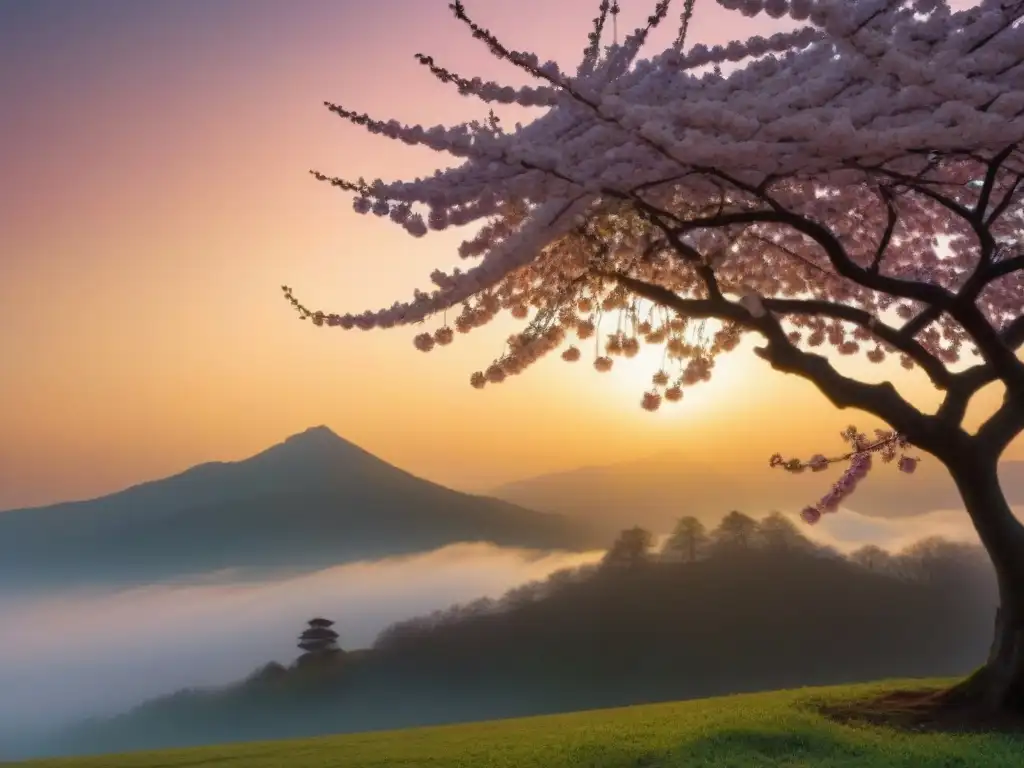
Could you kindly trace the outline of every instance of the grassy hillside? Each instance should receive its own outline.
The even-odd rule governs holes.
[[[895,681],[876,684],[775,692],[465,725],[228,746],[12,764],[37,768],[176,768],[385,768],[424,766],[435,768],[666,768],[693,766],[768,768],[775,766],[813,766],[820,768],[1009,768],[1022,765],[1024,743],[1007,736],[899,732],[886,728],[841,726],[817,713],[816,701],[832,702],[878,695],[890,689],[937,687],[947,681]]]

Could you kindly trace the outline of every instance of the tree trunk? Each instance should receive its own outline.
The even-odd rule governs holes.
[[[997,470],[997,458],[975,448],[946,463],[964,501],[966,509],[994,567],[998,582],[1000,606],[996,613],[993,639],[988,657],[983,666],[969,678],[949,692],[951,699],[966,704],[979,705],[991,711],[1009,711],[1024,712],[1024,527],[1013,514],[1000,486]]]

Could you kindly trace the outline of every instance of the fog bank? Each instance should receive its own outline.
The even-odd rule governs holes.
[[[951,541],[975,544],[981,544],[965,510],[937,510],[907,518],[884,518],[867,516],[850,510],[841,510],[835,513],[823,515],[820,521],[812,527],[802,523],[797,515],[791,516],[805,535],[815,541],[836,547],[841,552],[848,553],[867,544],[874,544],[892,553],[926,537],[937,536]],[[1024,505],[1013,508],[1018,517],[1024,518]]]
[[[397,620],[443,608],[484,595],[497,597],[512,587],[562,568],[596,560],[601,554],[556,553],[549,554],[498,548],[483,543],[450,546],[427,554],[343,565],[311,573],[286,575],[273,580],[243,581],[230,572],[212,574],[193,583],[149,586],[112,593],[83,589],[32,599],[0,593],[0,731],[52,725],[86,716],[114,714],[149,698],[187,687],[218,685],[237,680],[271,659],[289,663],[298,655],[295,640],[307,620],[319,614],[336,620],[343,648],[367,647],[381,629]]]

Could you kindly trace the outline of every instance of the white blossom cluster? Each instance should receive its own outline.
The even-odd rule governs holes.
[[[462,165],[411,181],[368,182],[316,176],[354,194],[355,211],[388,218],[414,236],[474,224],[480,230],[459,248],[468,268],[430,274],[435,288],[376,312],[333,314],[308,310],[284,289],[300,313],[318,325],[368,329],[415,323],[461,305],[453,331],[468,332],[505,311],[532,323],[489,368],[472,375],[473,386],[499,382],[571,340],[595,339],[595,369],[609,370],[615,356],[635,354],[640,342],[663,345],[679,366],[677,377],[658,370],[642,405],[649,410],[681,398],[681,386],[709,378],[715,354],[734,348],[753,327],[743,320],[771,313],[784,321],[791,342],[806,348],[827,346],[877,362],[897,353],[908,368],[916,362],[886,339],[883,312],[915,324],[911,339],[944,363],[958,361],[969,334],[946,313],[928,317],[926,304],[897,288],[919,282],[957,293],[975,276],[981,258],[1016,266],[1024,253],[1019,241],[1024,213],[1024,97],[1024,0],[988,0],[954,13],[944,0],[717,0],[719,5],[747,16],[787,17],[803,25],[794,31],[709,47],[676,45],[647,60],[637,58],[649,28],[664,18],[670,2],[662,0],[647,26],[597,54],[589,51],[573,76],[531,54],[509,51],[453,1],[452,10],[495,55],[536,76],[538,85],[520,89],[458,76],[420,55],[435,76],[486,102],[548,108],[540,118],[506,133],[493,123],[427,127],[377,120],[329,103],[330,110],[374,133],[464,158]],[[1015,267],[987,281],[973,300],[996,332],[1018,317],[1024,304],[1024,270]],[[718,315],[695,337],[695,320],[665,310],[651,290],[666,290],[679,297],[727,301],[745,313]],[[872,321],[862,324],[828,312],[788,312],[779,299],[815,300],[868,313]],[[448,325],[415,337],[424,352],[454,340]],[[570,363],[583,355],[574,342],[561,355]],[[848,263],[821,245],[829,237]],[[612,332],[598,326],[609,315],[617,318]],[[715,65],[737,65],[726,75]]]

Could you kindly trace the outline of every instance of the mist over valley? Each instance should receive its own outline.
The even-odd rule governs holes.
[[[223,570],[162,583],[123,588],[101,584],[19,593],[8,588],[0,591],[0,693],[1,746],[14,756],[162,747],[255,737],[253,730],[284,736],[417,725],[719,693],[770,686],[865,679],[879,673],[955,674],[985,645],[995,596],[984,560],[970,560],[971,583],[928,607],[938,594],[882,588],[864,620],[864,633],[880,638],[857,658],[827,652],[810,666],[792,662],[773,679],[768,663],[720,668],[715,680],[695,678],[687,663],[686,643],[697,643],[689,655],[709,653],[699,638],[717,634],[759,636],[768,648],[792,632],[829,633],[827,612],[814,620],[794,614],[771,630],[755,606],[784,598],[765,583],[792,590],[792,578],[812,580],[793,606],[835,603],[829,588],[877,589],[828,565],[870,543],[895,553],[930,535],[972,546],[977,540],[964,515],[951,510],[893,519],[873,518],[849,511],[830,516],[808,533],[820,554],[805,563],[801,555],[714,567],[713,561],[675,598],[668,570],[648,585],[636,581],[594,586],[596,596],[547,604],[561,613],[541,621],[563,638],[572,626],[589,627],[586,637],[573,639],[578,674],[558,660],[564,651],[526,624],[473,640],[456,624],[441,645],[393,646],[380,655],[381,636],[417,617],[453,617],[452,606],[479,606],[483,597],[498,605],[521,606],[517,592],[558,572],[577,571],[588,580],[606,553],[602,550],[576,552],[528,550],[465,542],[423,553],[343,564],[321,569],[251,573]],[[349,673],[310,697],[325,696],[320,719],[285,690],[259,705],[251,689],[236,687],[271,661],[289,667],[300,653],[294,644],[306,621],[321,614],[335,620],[340,646],[352,656]],[[622,654],[621,643],[633,648],[642,636],[653,663],[665,665],[666,641],[678,645],[681,667],[662,684],[630,665],[614,674],[603,653],[635,660],[634,651]],[[943,617],[958,624],[958,632],[934,654],[922,656],[891,647],[891,632],[928,634],[927,623]],[[220,688],[234,694],[193,694],[162,699],[175,691]],[[720,639],[713,643],[714,653],[750,655]],[[645,596],[654,600],[653,614],[628,615]],[[696,656],[689,662],[716,668],[726,660]],[[705,610],[678,626],[674,614]],[[269,725],[259,706],[271,706],[278,714]],[[585,611],[589,598],[604,606],[592,615]],[[621,634],[631,623],[643,635]],[[663,531],[651,551],[667,545]],[[606,670],[594,679],[588,663]],[[595,681],[581,688],[579,674]],[[525,601],[545,600],[543,590]],[[798,569],[786,577],[786,561]],[[888,655],[875,653],[889,641]],[[120,713],[109,728],[102,721]],[[900,610],[903,624],[888,614]]]

